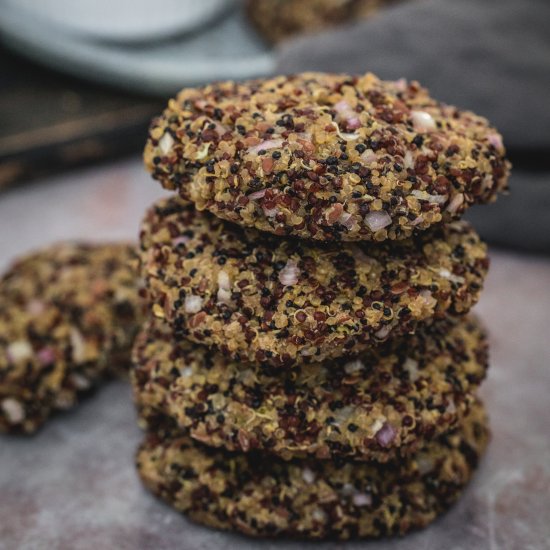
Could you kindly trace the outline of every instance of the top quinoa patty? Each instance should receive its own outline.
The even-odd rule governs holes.
[[[319,240],[371,241],[400,240],[440,222],[459,218],[469,205],[493,201],[498,192],[506,189],[509,170],[501,137],[483,118],[436,101],[416,82],[385,82],[370,74],[357,77],[319,73],[306,73],[238,83],[223,82],[198,88],[184,89],[152,123],[144,155],[146,167],[165,188],[178,190],[182,197],[195,203],[196,207],[241,225],[275,233]]]

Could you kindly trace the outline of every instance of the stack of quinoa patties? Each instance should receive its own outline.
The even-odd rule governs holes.
[[[461,494],[488,442],[487,420],[476,391],[487,370],[487,342],[479,322],[466,314],[479,297],[488,266],[486,248],[470,225],[458,220],[469,205],[490,202],[506,188],[509,169],[500,135],[481,117],[435,101],[416,83],[381,81],[371,74],[359,77],[308,73],[241,83],[226,82],[182,91],[152,124],[145,152],[146,167],[163,186],[179,193],[151,206],[141,229],[141,262],[151,314],[134,347],[133,385],[141,423],[148,432],[137,456],[138,471],[145,484],[156,494],[199,523],[254,535],[351,538],[401,533],[428,524]]]

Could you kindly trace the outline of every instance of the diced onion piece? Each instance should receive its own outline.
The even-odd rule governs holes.
[[[231,299],[231,286],[229,276],[226,272],[222,270],[218,274],[218,282],[219,290],[218,288],[217,298],[218,302],[223,303],[229,303]]]
[[[189,377],[192,375],[193,371],[192,367],[188,366],[181,369],[180,373],[182,377]]]
[[[334,105],[334,110],[340,115],[341,115],[346,118],[350,113],[354,115],[354,112],[350,104],[345,100],[341,100]]]
[[[435,130],[437,127],[435,121],[432,116],[428,113],[424,111],[412,111],[411,114],[413,125],[416,130],[421,132]]]
[[[80,373],[71,373],[69,377],[74,387],[78,390],[83,391],[89,389],[91,386],[91,381]]]
[[[354,223],[352,214],[351,214],[347,212],[343,212],[340,216],[337,221],[348,230],[352,227]]]
[[[194,102],[194,106],[198,109],[203,110],[208,106],[208,102],[205,100],[203,99],[199,99]]]
[[[437,301],[433,296],[430,290],[425,289],[425,290],[420,291],[419,296],[424,304],[429,308],[433,308],[437,305]]]
[[[502,149],[504,148],[502,139],[501,135],[497,133],[493,133],[488,136],[488,140],[491,145],[497,149]]]
[[[198,149],[195,155],[196,160],[202,160],[206,158],[208,156],[209,152],[210,143],[206,142]]]
[[[418,200],[422,200],[427,201],[434,204],[441,204],[445,202],[449,196],[445,195],[431,195],[425,191],[419,190],[411,190],[411,195],[415,196]]]
[[[77,363],[85,362],[84,361],[86,357],[86,347],[85,340],[81,332],[76,328],[72,327],[70,331],[70,339],[72,350],[72,354],[73,360]]]
[[[397,434],[396,429],[392,425],[387,422],[385,422],[381,429],[377,431],[376,436],[375,436],[378,443],[383,447],[388,447],[394,440]]]
[[[367,213],[364,219],[366,224],[372,232],[375,232],[386,227],[392,223],[392,220],[388,213],[384,211],[376,211]]]
[[[326,514],[323,510],[319,508],[316,508],[312,511],[311,516],[313,520],[320,522],[325,522],[327,518]]]
[[[446,412],[450,414],[455,414],[457,410],[455,402],[453,398],[449,398],[449,402],[446,408]]]
[[[184,305],[184,309],[186,313],[196,313],[200,311],[202,307],[203,299],[199,296],[193,295],[189,295],[185,297]]]
[[[401,78],[393,82],[395,86],[398,92],[405,92],[408,86],[407,80],[405,78]]]
[[[9,344],[7,348],[7,355],[9,359],[14,362],[24,361],[30,359],[33,354],[33,350],[30,344],[27,340],[18,340]]]
[[[367,149],[362,153],[361,158],[365,163],[370,164],[376,161],[377,157],[375,153],[372,149]]]
[[[494,182],[492,175],[488,174],[486,174],[483,179],[482,182],[482,191],[490,190],[493,186],[493,180]]]
[[[351,106],[347,101],[343,100],[334,105],[334,110],[338,113],[339,119],[345,121],[348,130],[354,130],[360,128],[361,124],[360,120],[357,113]]]
[[[464,195],[461,193],[457,193],[451,200],[449,204],[446,209],[449,213],[453,214],[457,212],[460,207],[464,202]]]
[[[306,468],[303,469],[302,473],[302,477],[304,481],[308,484],[310,484],[314,482],[316,478],[315,473],[310,469],[306,467]]]
[[[442,267],[439,271],[439,273],[442,277],[451,281],[454,282],[461,284],[465,282],[465,278],[454,274],[447,269]]]
[[[357,493],[352,497],[352,501],[355,506],[360,507],[370,506],[372,503],[372,497],[370,494],[364,493]]]
[[[54,350],[52,347],[46,346],[38,351],[37,357],[41,365],[46,366],[51,364],[55,361],[56,355]]]
[[[342,495],[347,496],[352,496],[356,491],[353,485],[349,483],[345,483],[340,491]]]
[[[425,475],[432,471],[434,467],[434,463],[432,459],[426,456],[422,455],[417,459],[418,470],[421,475]]]
[[[419,378],[418,361],[411,358],[407,358],[403,364],[403,368],[408,371],[411,382],[415,382]]]
[[[74,396],[65,392],[62,392],[55,397],[54,404],[55,408],[59,410],[67,410],[74,406],[75,401]]]
[[[279,281],[285,286],[291,286],[297,283],[300,272],[297,265],[295,261],[290,259],[286,264],[279,274]]]
[[[217,121],[215,121],[211,122],[215,125],[215,129],[219,136],[223,136],[224,134],[228,132],[228,128],[227,128]]]
[[[356,360],[345,363],[344,369],[347,374],[352,374],[359,371],[360,370],[364,369],[364,364],[361,360],[357,359]]]
[[[334,109],[337,113],[341,119],[346,120],[346,121],[352,118],[357,118],[357,113],[353,107],[351,106],[349,102],[345,100],[341,100],[334,105]]]
[[[277,207],[269,208],[262,207],[263,211],[266,216],[271,218],[275,217],[278,213],[279,211]]]
[[[32,315],[39,315],[44,312],[45,306],[45,305],[43,301],[36,299],[34,299],[29,301],[26,308],[27,312],[31,314]]]
[[[355,411],[354,407],[349,405],[335,411],[333,415],[334,419],[333,423],[337,426],[343,426],[349,423],[350,418],[351,418]]]
[[[340,137],[341,137],[347,141],[351,141],[359,139],[359,134],[347,133],[339,133]]]
[[[262,198],[265,196],[267,189],[263,189],[252,193],[247,196],[249,200],[257,200]]]
[[[378,339],[382,339],[386,338],[391,331],[392,329],[391,325],[385,325],[374,334]]]
[[[282,147],[284,140],[282,139],[274,139],[268,140],[263,141],[258,144],[248,148],[248,152],[257,154],[260,151],[265,150],[265,151],[276,148]]]
[[[176,247],[182,244],[184,245],[188,243],[190,241],[190,237],[183,235],[182,235],[172,239],[172,244],[175,248]]]
[[[164,155],[168,154],[171,150],[174,144],[174,140],[172,136],[169,132],[165,132],[161,139],[159,140],[158,145],[159,148],[162,154]]]
[[[7,417],[9,421],[14,424],[22,422],[25,418],[25,412],[23,407],[21,403],[15,399],[11,397],[7,397],[1,401],[0,405],[4,413]]]
[[[404,156],[404,165],[405,169],[409,169],[414,168],[414,159],[411,151],[407,150]]]

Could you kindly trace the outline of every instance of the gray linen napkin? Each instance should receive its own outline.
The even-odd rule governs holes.
[[[411,0],[386,9],[371,19],[313,36],[304,37],[285,43],[278,51],[278,73],[288,73],[310,70],[357,73],[371,71],[385,79],[405,78],[418,80],[429,89],[434,97],[485,116],[501,131],[515,167],[511,181],[512,194],[508,197],[500,198],[494,206],[473,208],[470,216],[485,237],[494,243],[550,253],[550,0]]]

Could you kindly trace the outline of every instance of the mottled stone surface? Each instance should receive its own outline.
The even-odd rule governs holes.
[[[75,410],[55,417],[39,434],[32,438],[0,437],[0,550],[49,548],[75,550],[101,549],[186,550],[280,548],[301,549],[315,546],[286,541],[257,541],[205,529],[191,524],[148,494],[139,483],[133,467],[133,453],[140,439],[127,383],[114,381]],[[315,548],[359,548],[413,550],[479,550],[548,549],[550,523],[547,518],[550,507],[550,347],[550,260],[493,251],[493,266],[478,311],[492,332],[492,367],[482,391],[492,419],[493,439],[488,453],[466,494],[450,512],[429,528],[401,539],[370,543],[316,544]],[[72,237],[127,238],[135,234],[142,211],[155,198],[162,194],[143,172],[138,160],[59,177],[0,194],[0,267],[4,267],[14,255],[56,239]]]

